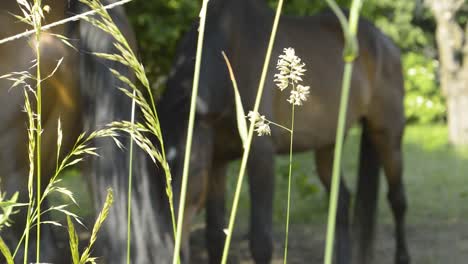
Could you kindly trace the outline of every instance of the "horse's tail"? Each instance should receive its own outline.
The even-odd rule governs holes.
[[[115,69],[131,80],[135,79],[130,69],[119,63],[101,59],[94,56],[92,52],[114,53],[118,52],[113,45],[114,38],[86,22],[80,21],[71,34],[79,38],[80,60],[80,83],[82,99],[84,127],[86,131],[93,131],[113,121],[130,120],[131,116],[131,100],[116,88],[125,86],[108,69]],[[92,190],[95,207],[97,211],[101,209],[105,199],[107,188],[111,187],[114,192],[114,203],[103,227],[98,236],[98,255],[103,256],[107,263],[124,263],[126,255],[127,228],[127,201],[129,150],[129,138],[122,138],[125,149],[120,151],[110,139],[97,139],[93,144],[97,147],[100,158],[90,160],[84,173]],[[132,263],[168,263],[171,256],[170,236],[166,234],[168,223],[168,218],[163,177],[157,177],[157,169],[144,153],[135,147],[133,162],[132,208],[132,235],[131,239],[132,249]],[[135,38],[122,6],[108,11],[118,27],[128,39],[131,46],[136,47]],[[84,5],[78,4],[76,0],[71,6],[73,13],[81,13],[88,10]],[[107,4],[114,0],[107,0],[102,3]]]
[[[379,176],[380,162],[376,148],[371,139],[371,133],[366,120],[362,120],[362,131],[360,147],[359,167],[357,187],[357,192],[355,201],[354,218],[354,233],[357,241],[357,256],[360,261],[365,261],[361,258],[367,258],[372,256],[368,255],[372,252],[372,246],[374,238],[375,228],[375,223],[377,207],[379,187]],[[366,262],[356,262],[359,263],[368,263]]]

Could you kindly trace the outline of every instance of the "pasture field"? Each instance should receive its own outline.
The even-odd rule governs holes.
[[[468,258],[468,150],[458,150],[448,144],[446,125],[410,125],[406,128],[404,140],[404,175],[408,197],[407,232],[411,256],[414,264],[464,264]],[[328,198],[315,172],[313,153],[307,152],[294,155],[292,202],[289,263],[295,264],[304,263],[321,263],[324,247]],[[393,235],[393,220],[386,198],[386,184],[382,173],[376,237],[375,254],[379,264],[393,263],[394,242]],[[282,251],[284,239],[284,220],[286,208],[288,156],[279,156],[276,161],[276,185],[274,218],[275,230],[275,251],[274,264],[282,263]],[[233,263],[251,263],[247,237],[249,203],[247,183],[245,183],[240,202],[238,220],[230,255]],[[344,175],[352,193],[355,191],[355,179],[357,172],[357,154],[359,150],[360,129],[352,129],[347,138],[344,156]],[[63,184],[73,189],[81,207],[76,209],[78,214],[86,219],[90,216],[91,204],[86,187],[77,170],[69,171]],[[204,213],[202,212],[193,226],[191,242],[193,263],[204,263],[208,260],[204,244]],[[227,207],[231,204],[234,189],[238,163],[234,161],[229,170]],[[85,240],[88,235],[85,230],[81,235]]]
[[[465,263],[468,258],[468,150],[457,150],[447,143],[447,128],[443,125],[411,125],[406,128],[404,140],[404,173],[409,205],[407,217],[408,229],[408,241],[413,263],[418,264],[446,263],[455,264]],[[294,155],[293,189],[292,197],[289,263],[321,263],[325,236],[328,198],[316,175],[312,152]],[[375,255],[377,262],[382,264],[393,263],[394,242],[393,235],[393,220],[386,199],[386,185],[382,174],[377,226],[377,234]],[[282,263],[282,255],[287,188],[288,157],[277,157],[277,166],[274,220],[275,224],[275,263]],[[239,209],[238,226],[235,233],[231,255],[234,263],[250,263],[247,236],[248,212],[249,208],[247,188],[244,188]],[[344,174],[351,191],[354,192],[355,178],[357,171],[357,155],[359,148],[360,130],[353,129],[347,139],[344,156]],[[203,263],[207,257],[204,250],[203,215],[200,215],[192,234],[193,263]],[[233,164],[230,173],[228,187],[229,192],[228,207],[232,198],[237,166]]]

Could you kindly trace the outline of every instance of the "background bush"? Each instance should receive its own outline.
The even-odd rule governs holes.
[[[439,84],[436,77],[438,66],[438,61],[413,52],[410,52],[404,55],[403,61],[405,72],[405,86],[406,90],[405,105],[406,115],[409,122],[427,123],[440,122],[445,122],[446,116],[446,112],[445,101],[439,90]]]

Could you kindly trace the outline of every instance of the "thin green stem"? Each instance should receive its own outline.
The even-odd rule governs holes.
[[[130,264],[131,254],[131,211],[132,193],[132,189],[133,167],[133,146],[134,144],[133,133],[130,134],[131,137],[129,151],[129,157],[128,180],[128,198],[127,211],[128,209],[127,216],[127,264]],[[132,126],[135,122],[135,99],[134,97],[132,100],[131,119]],[[136,91],[133,91],[133,96],[135,97],[136,95]]]
[[[231,211],[225,244],[224,246],[222,259],[221,263],[226,264],[231,240],[237,212],[238,204],[242,187],[242,184],[249,155],[252,140],[254,132],[254,122],[250,122],[248,137],[243,155],[237,181],[235,194]],[[253,111],[258,112],[263,92],[264,85],[273,48],[277,30],[278,25],[281,13],[283,4],[283,0],[279,0],[273,24],[272,29],[263,67]]]
[[[31,216],[31,209],[32,201],[30,197],[30,200],[28,204],[28,208],[26,221],[26,225],[25,232],[22,237],[15,250],[13,256],[16,256],[17,253],[21,244],[21,242],[24,236],[25,241],[24,248],[24,252],[28,252],[29,248],[29,239]],[[27,254],[24,255],[23,263],[25,264],[29,263],[27,261]]]
[[[355,37],[357,34],[359,22],[359,13],[361,9],[363,4],[363,0],[353,0],[350,13],[349,30],[352,37]]]
[[[159,118],[157,113],[156,106],[153,94],[143,66],[142,64],[139,64],[140,69],[139,70],[141,78],[140,79],[144,87],[145,87],[150,98],[151,106],[155,120],[159,123]],[[171,217],[173,233],[174,237],[176,237],[176,224],[174,206],[173,199],[173,195],[171,183],[172,177],[169,169],[164,169],[166,175],[167,189],[170,190],[170,195],[168,195]],[[161,137],[159,141],[161,149],[162,158],[166,163],[162,166],[167,166],[166,151],[165,150],[164,141],[162,138],[162,133],[159,125],[154,125],[157,132],[156,135],[157,137]],[[136,58],[136,57],[128,43],[128,42],[124,41],[125,45],[133,57]]]
[[[41,90],[40,83],[37,89],[38,94],[37,109],[38,116],[37,127],[37,133],[36,137],[37,147],[36,145],[37,151],[37,166],[36,164],[37,170],[37,189],[36,193],[37,197],[38,207],[37,227],[36,244],[36,262],[39,263],[40,245],[40,221],[41,223],[40,211],[41,211],[39,202],[41,201],[41,132],[42,128],[41,123],[41,114],[42,110],[41,101]],[[38,62],[40,56],[38,54]],[[39,70],[39,63],[38,68]]]
[[[362,0],[353,0],[351,8],[349,23],[342,23],[345,41],[344,54],[344,58],[345,63],[343,77],[342,90],[341,95],[335,146],[330,197],[330,202],[328,218],[324,264],[331,264],[333,256],[333,249],[335,234],[336,217],[339,197],[339,190],[341,166],[341,161],[346,121],[346,117],[350,87],[352,76],[353,62],[358,55],[358,43],[356,38],[359,19],[359,12],[362,6]],[[337,9],[334,0],[327,0],[328,3],[332,8],[338,17],[342,16],[341,10]]]
[[[291,191],[292,169],[292,165],[293,143],[294,126],[295,112],[295,106],[296,105],[292,104],[291,125],[290,147],[289,158],[289,166],[288,185],[287,206],[286,224],[285,237],[284,259],[284,264],[288,263],[287,262],[288,248],[289,224],[290,216],[291,195]]]
[[[169,197],[169,202],[171,214],[171,218],[172,224],[173,234],[175,238],[176,236],[176,231],[177,233],[176,224],[175,215],[173,203],[173,197]]]
[[[41,225],[40,227],[41,219],[41,148],[42,126],[42,102],[41,67],[40,41],[41,35],[41,19],[39,15],[39,18],[34,20],[36,22],[34,23],[36,30],[36,41],[35,45],[36,51],[36,71],[37,93],[37,109],[36,142],[37,178],[37,189],[36,193],[37,199],[37,212],[38,210],[36,228],[37,232],[36,237],[36,263],[40,263],[40,237]],[[35,8],[33,8],[33,12],[40,12],[36,9],[42,8],[41,4],[41,0],[35,0]],[[36,14],[32,14],[37,18]]]
[[[281,128],[291,133],[292,133],[292,129],[290,129],[286,127],[272,121],[268,120],[267,119],[268,124],[271,124]]]
[[[334,154],[334,158],[332,176],[332,180],[330,196],[330,203],[328,216],[328,220],[326,242],[325,255],[324,264],[332,264],[333,249],[335,232],[336,215],[338,203],[338,195],[340,179],[341,161],[346,119],[346,114],[350,87],[352,74],[353,65],[351,61],[345,64],[342,88],[342,92],[339,111],[338,124],[336,135],[336,140]]]
[[[180,260],[179,256],[182,239],[184,212],[187,188],[188,174],[189,170],[191,149],[196,107],[196,102],[198,91],[199,81],[204,35],[208,0],[203,0],[200,16],[199,34],[198,36],[196,58],[194,76],[192,92],[188,127],[187,132],[186,147],[185,151],[183,171],[180,196],[176,229],[176,235],[173,259],[173,264],[177,264]]]
[[[327,3],[337,17],[340,23],[345,36],[349,36],[349,33],[348,22],[345,15],[341,9],[338,5],[334,0],[326,0]]]

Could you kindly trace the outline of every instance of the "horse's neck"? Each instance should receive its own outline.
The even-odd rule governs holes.
[[[209,10],[207,24],[208,22],[208,31],[216,32],[217,36],[222,36],[227,43],[233,43],[238,41],[248,35],[253,34],[258,37],[262,34],[267,35],[269,33],[273,19],[273,11],[268,6],[265,0],[213,0],[214,4]]]
[[[267,4],[267,0],[242,0],[238,2],[243,2],[244,6],[249,10],[250,10],[255,13],[260,15],[264,15],[266,13],[270,13],[271,11]]]

